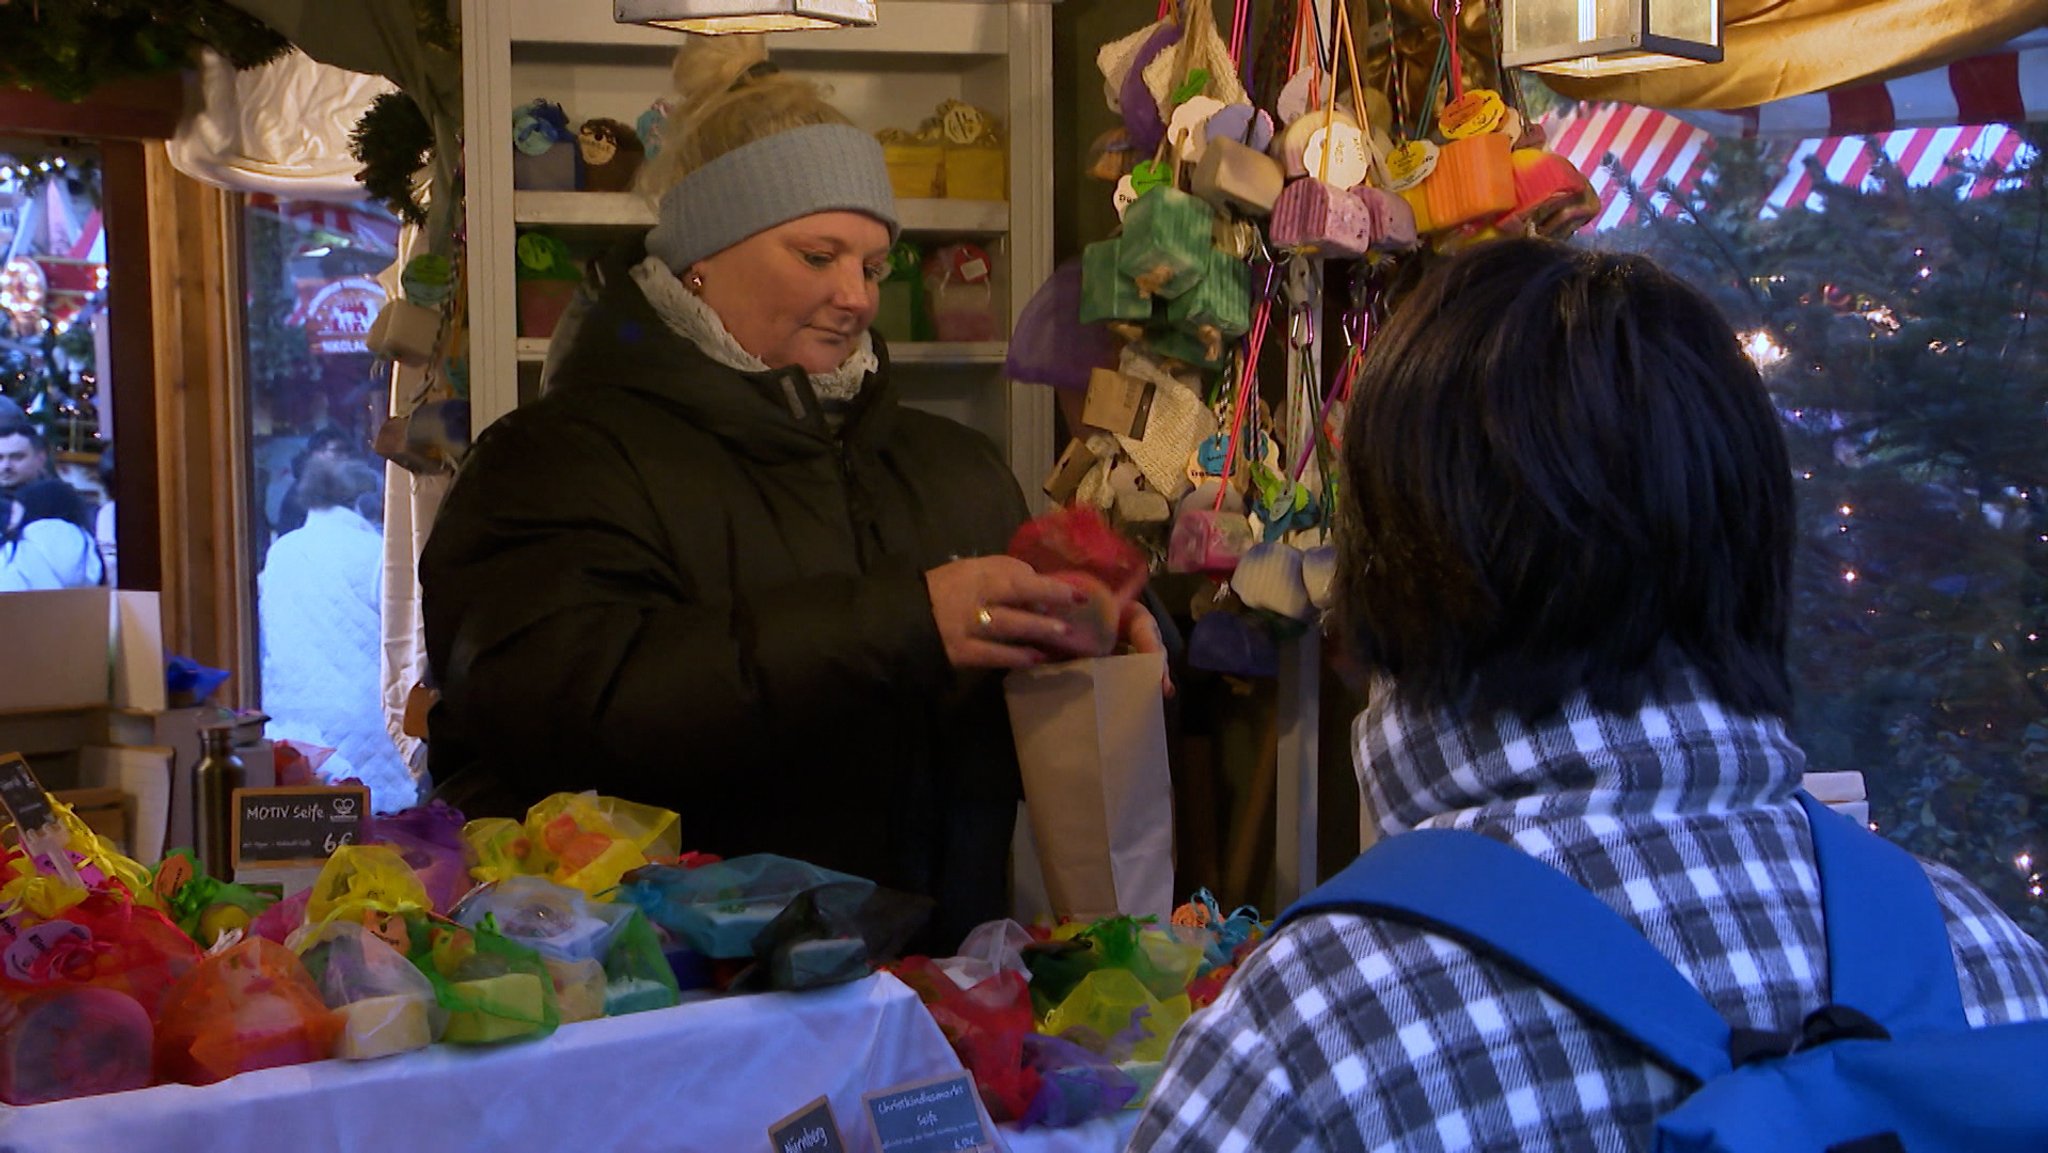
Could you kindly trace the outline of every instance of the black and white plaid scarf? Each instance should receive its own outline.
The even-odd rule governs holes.
[[[1140,1150],[1632,1150],[1646,1147],[1654,1119],[1683,1099],[1687,1084],[1530,982],[1433,933],[1349,914],[1306,917],[1272,940],[1179,1036],[1130,1147]],[[1380,691],[1353,727],[1366,803],[1383,836],[1423,826],[1468,828],[1510,843],[1563,871],[1632,921],[1733,1025],[1786,1032],[1827,999],[1826,957],[1809,833],[1793,794],[1805,761],[1778,721],[1743,717],[1718,707],[1697,678],[1685,677],[1633,715],[1600,714],[1581,699],[1542,723],[1406,709]],[[2048,1017],[2048,955],[1951,869],[1927,866],[1949,922],[1972,1024]]]

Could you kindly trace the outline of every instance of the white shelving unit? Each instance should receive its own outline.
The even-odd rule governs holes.
[[[669,91],[669,66],[681,38],[668,31],[615,23],[608,0],[463,0],[472,409],[478,430],[535,392],[548,341],[517,337],[514,246],[520,228],[545,227],[564,236],[592,238],[652,225],[653,205],[634,193],[513,191],[511,110],[536,96],[562,103],[574,124],[598,115],[632,123],[649,104]],[[993,296],[1003,332],[1052,268],[1051,145],[1051,0],[884,0],[875,28],[771,36],[770,53],[781,66],[825,83],[835,104],[863,129],[914,128],[944,99],[961,98],[1002,118],[1010,151],[1008,201],[905,200],[898,203],[907,236],[973,240],[990,249],[998,270]],[[910,402],[978,428],[1003,447],[1024,491],[1035,496],[1055,454],[1051,394],[1040,386],[1012,386],[1001,375],[1006,346],[999,342],[892,344],[896,380]]]

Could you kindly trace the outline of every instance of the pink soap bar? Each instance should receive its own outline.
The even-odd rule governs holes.
[[[1372,247],[1384,251],[1403,251],[1414,248],[1419,242],[1417,223],[1414,211],[1409,202],[1401,196],[1375,188],[1360,186],[1351,193],[1368,209],[1373,221]]]
[[[1309,250],[1328,257],[1357,257],[1365,254],[1374,236],[1371,210],[1347,191],[1338,189],[1313,178],[1304,177],[1287,184],[1273,206],[1271,233],[1273,245],[1284,248]]]
[[[153,1034],[150,1019],[140,1004],[124,993],[96,986],[62,986],[20,997],[7,1027],[0,1034],[0,1099],[11,1105],[26,1105],[146,1087],[151,1082]]]

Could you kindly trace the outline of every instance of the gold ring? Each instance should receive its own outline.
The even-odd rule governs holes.
[[[992,613],[986,605],[977,609],[976,620],[978,631],[981,635],[987,635],[992,631],[994,620]]]

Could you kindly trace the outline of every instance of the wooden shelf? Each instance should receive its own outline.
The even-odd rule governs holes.
[[[1002,364],[1008,354],[1006,342],[925,342],[892,344],[889,349],[891,362],[902,365],[924,365],[957,366]],[[546,338],[519,338],[516,342],[516,358],[521,363],[539,364],[545,361],[550,341]]]
[[[516,225],[572,228],[651,227],[656,219],[654,205],[636,193],[514,191],[513,214]],[[898,215],[907,234],[1000,235],[1009,229],[1010,214],[1008,202],[941,199],[906,199],[897,201]]]

